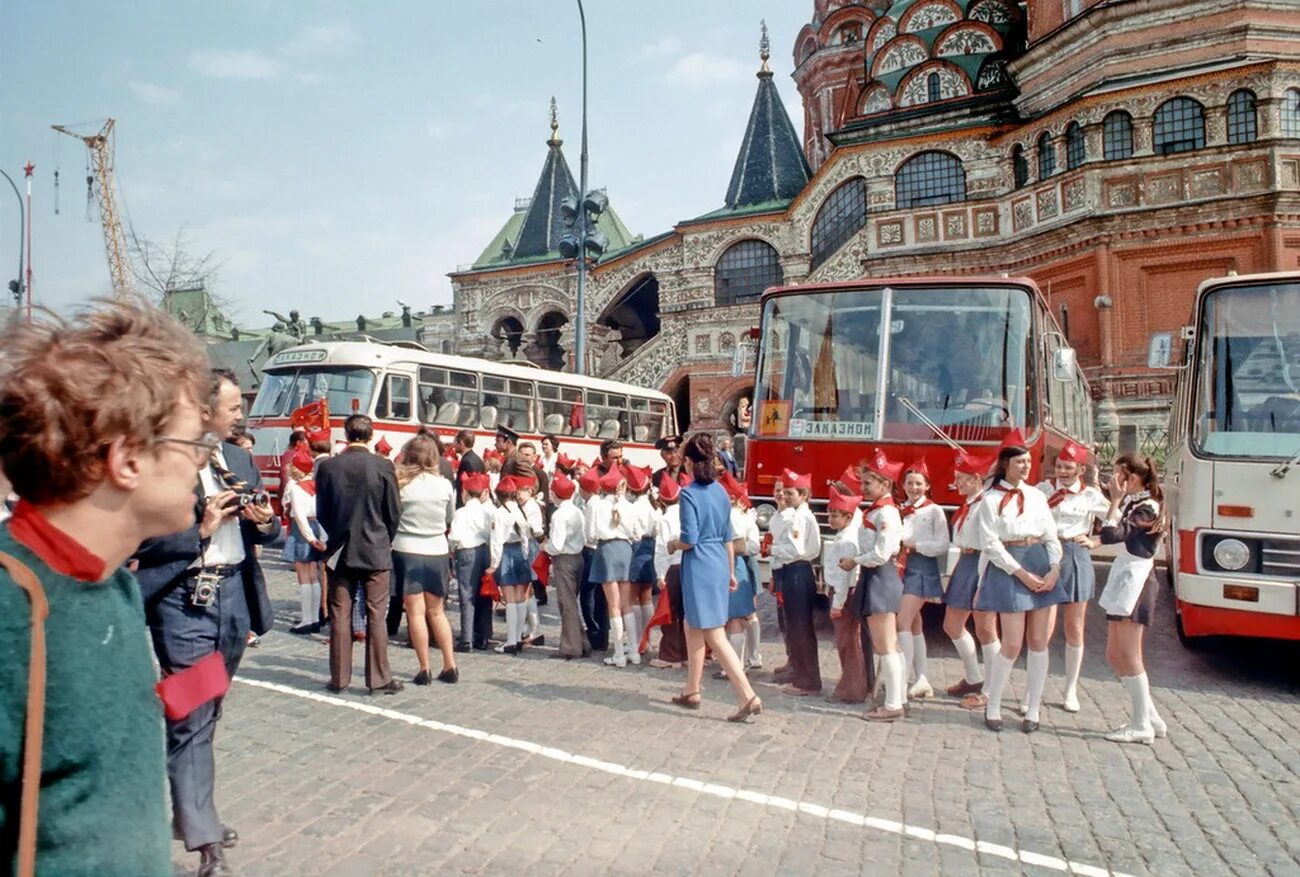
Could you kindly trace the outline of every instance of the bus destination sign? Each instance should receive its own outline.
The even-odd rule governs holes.
[[[326,359],[327,351],[323,349],[298,349],[279,353],[272,360],[272,365],[321,362]]]
[[[837,438],[874,439],[874,423],[869,422],[808,420],[801,418],[794,418],[789,421],[789,436],[796,438]]]

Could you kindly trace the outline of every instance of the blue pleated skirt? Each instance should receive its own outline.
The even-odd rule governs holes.
[[[1060,583],[1066,595],[1065,602],[1088,602],[1094,597],[1096,590],[1095,572],[1090,552],[1084,546],[1071,542],[1062,542],[1063,552]]]
[[[960,554],[949,580],[944,600],[946,605],[963,610],[973,610],[975,597],[979,582],[979,568],[980,556],[979,552]]]
[[[632,547],[632,554],[629,567],[628,582],[642,584],[653,584],[656,580],[656,574],[654,565],[655,549],[655,540],[653,536],[647,536],[637,541]]]
[[[926,600],[937,600],[943,597],[943,590],[937,558],[926,556],[913,551],[908,553],[902,578],[904,588],[903,593]]]
[[[317,562],[324,559],[324,553],[313,548],[305,535],[300,532],[295,521],[291,526],[291,534],[286,538],[284,550],[284,561],[289,562],[302,563]],[[310,522],[313,531],[311,535],[318,541],[324,541],[324,528],[313,518]]]
[[[622,539],[612,539],[600,542],[595,549],[590,576],[591,581],[601,583],[630,581],[629,576],[632,557],[632,543]]]
[[[1066,601],[1066,594],[1059,579],[1053,590],[1035,594],[1014,578],[990,562],[986,568],[976,596],[975,609],[983,611],[1008,612],[1022,612],[1049,607]],[[1011,546],[1006,549],[1025,569],[1039,576],[1045,576],[1050,568],[1046,547],[1040,543],[1031,545]]]
[[[878,567],[862,567],[857,588],[854,594],[858,614],[863,617],[871,615],[895,613],[899,611],[904,586],[893,559]]]
[[[755,611],[756,588],[746,556],[738,555],[735,559],[735,568],[734,575],[738,583],[738,588],[728,593],[728,620],[747,617]]]
[[[533,573],[529,565],[522,545],[518,542],[506,542],[503,548],[500,563],[496,571],[495,576],[498,586],[516,586],[529,584],[533,578]]]

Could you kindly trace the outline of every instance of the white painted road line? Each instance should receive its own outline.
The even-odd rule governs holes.
[[[241,676],[235,682],[306,700],[374,715],[439,732],[519,750],[554,761],[586,768],[637,781],[665,784],[714,797],[739,800],[769,808],[801,813],[824,820],[832,820],[885,833],[898,835],[1049,870],[1091,877],[1130,877],[1102,867],[1070,861],[1058,857],[948,834],[939,834],[927,828],[824,806],[813,802],[800,801],[693,779],[640,770],[535,743],[441,722],[336,696]]]

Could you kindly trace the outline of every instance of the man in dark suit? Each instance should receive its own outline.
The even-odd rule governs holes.
[[[327,556],[336,559],[336,566],[328,578],[331,625],[329,690],[336,693],[345,690],[350,683],[352,666],[351,605],[358,588],[364,590],[367,613],[365,682],[372,694],[392,694],[402,690],[403,684],[392,679],[387,653],[388,636],[385,619],[392,563],[392,539],[396,533],[400,510],[395,471],[390,461],[372,454],[367,446],[373,435],[373,425],[369,417],[355,413],[344,422],[347,450],[321,463],[316,478],[317,518],[328,534]]]
[[[272,610],[255,546],[273,541],[279,535],[279,523],[268,505],[243,500],[262,494],[260,475],[251,454],[228,441],[243,416],[240,391],[234,373],[217,368],[211,372],[208,401],[203,411],[205,430],[224,439],[200,474],[196,489],[195,524],[187,530],[143,542],[136,553],[137,573],[155,651],[164,676],[186,669],[216,651],[223,655],[228,675],[234,676],[246,646],[249,630],[260,635],[272,629]],[[201,851],[200,877],[231,873],[223,852],[239,839],[235,831],[223,826],[215,809],[213,740],[222,702],[221,697],[200,706],[181,720],[167,720],[167,767],[172,796],[174,831],[190,851]]]
[[[460,458],[455,478],[456,496],[455,501],[458,509],[462,503],[462,480],[468,474],[485,472],[486,468],[484,462],[474,449],[475,436],[471,430],[465,429],[458,432],[455,437],[455,441]]]

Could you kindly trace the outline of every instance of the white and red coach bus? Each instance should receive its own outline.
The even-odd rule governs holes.
[[[1300,272],[1209,279],[1198,288],[1192,325],[1182,330],[1187,342],[1170,429],[1171,451],[1166,463],[1165,487],[1170,514],[1169,567],[1175,595],[1178,636],[1190,647],[1207,635],[1300,639],[1300,470],[1300,428]],[[1149,366],[1167,366],[1177,342],[1167,333],[1152,338]]]
[[[342,421],[352,413],[365,413],[374,420],[376,443],[382,437],[398,449],[423,425],[431,429],[447,444],[462,428],[475,431],[478,452],[491,447],[497,426],[506,426],[535,443],[545,434],[559,437],[561,453],[591,461],[607,438],[625,442],[624,458],[635,465],[662,465],[653,443],[660,437],[676,433],[673,405],[666,394],[626,384],[512,364],[432,353],[417,344],[368,341],[336,341],[304,344],[279,353],[265,365],[263,381],[246,422],[255,439],[255,454],[268,490],[279,489],[280,455],[287,449],[292,411],[321,399],[326,399],[335,440],[342,440]]]
[[[756,503],[770,503],[775,479],[784,468],[813,473],[813,511],[823,519],[830,482],[877,445],[893,459],[909,462],[924,456],[932,476],[934,500],[951,508],[959,498],[951,488],[953,445],[989,455],[1013,427],[1023,430],[1035,461],[1030,483],[1040,478],[1068,438],[1091,447],[1093,417],[1088,385],[1040,290],[1030,279],[1001,277],[915,277],[773,288],[764,293],[753,414],[745,451],[746,479]],[[773,510],[760,507],[761,521]]]

